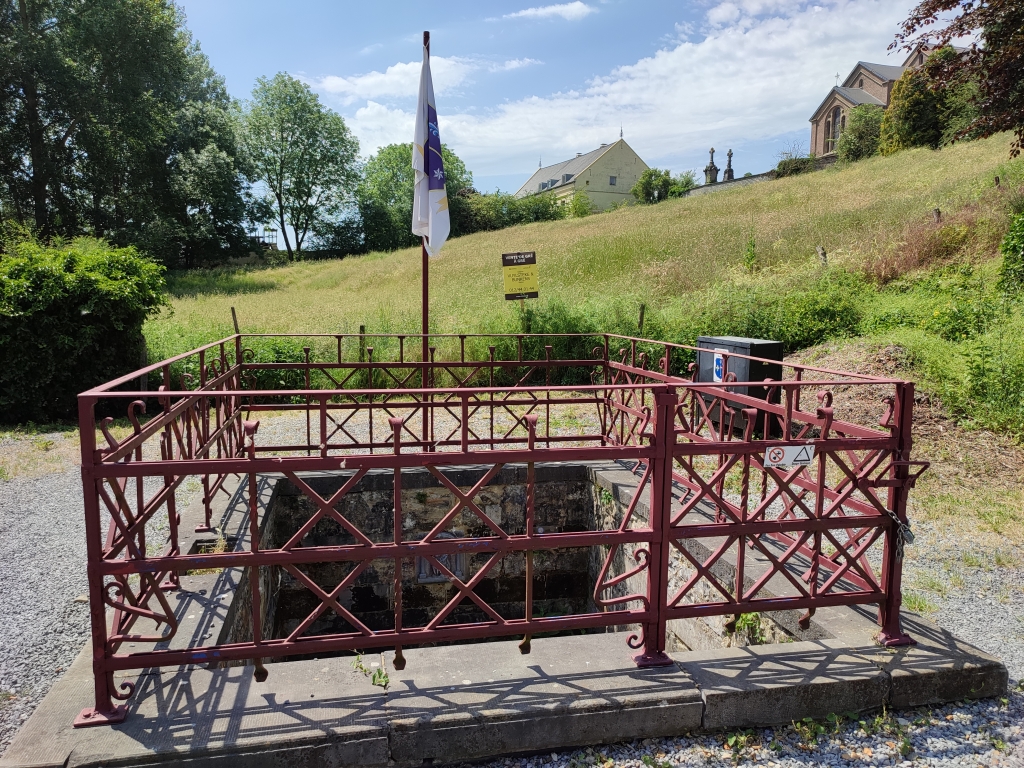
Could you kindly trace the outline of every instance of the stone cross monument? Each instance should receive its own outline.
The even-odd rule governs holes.
[[[710,159],[709,164],[704,168],[705,176],[705,184],[713,184],[718,182],[718,175],[719,169],[714,162],[714,156],[715,150],[712,146],[710,150]]]
[[[734,181],[734,171],[732,167],[732,162],[733,152],[730,148],[727,153],[727,165],[723,175],[723,181]]]

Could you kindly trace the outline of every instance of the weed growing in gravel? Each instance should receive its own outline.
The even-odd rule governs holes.
[[[957,569],[950,569],[947,573],[947,577],[951,587],[957,590],[963,589],[966,585],[966,581],[962,573]]]
[[[908,609],[916,613],[922,614],[936,611],[938,607],[928,601],[924,596],[914,592],[906,592],[903,597],[903,605]]]
[[[734,765],[738,765],[744,758],[750,756],[746,753],[752,747],[759,747],[761,742],[760,737],[755,731],[748,729],[731,734],[725,737],[724,749],[729,752],[732,761]]]
[[[947,584],[933,576],[925,576],[917,579],[917,585],[921,588],[939,595],[945,597],[948,590]]]
[[[580,752],[570,757],[569,764],[569,768],[611,768],[614,764],[614,760],[601,753],[596,752],[592,749],[589,749],[584,752]],[[655,761],[650,755],[643,755],[640,760],[649,768],[662,768],[662,765],[667,768],[669,764]]]
[[[1020,566],[1020,561],[1013,554],[1002,550],[997,550],[994,555],[994,562],[997,567],[1010,568],[1014,568]]]
[[[969,567],[976,568],[984,567],[984,562],[981,557],[969,552],[963,552],[961,558],[964,564]]]
[[[826,734],[827,730],[824,724],[811,717],[807,717],[800,721],[792,721],[792,727],[798,737],[802,745],[806,747],[813,747]]]

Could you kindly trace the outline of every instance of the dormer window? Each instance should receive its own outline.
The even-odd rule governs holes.
[[[573,178],[574,174],[570,173],[567,173],[562,175],[562,179],[561,180],[563,184],[568,182],[569,181]]]

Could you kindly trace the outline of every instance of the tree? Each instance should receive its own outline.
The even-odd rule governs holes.
[[[673,179],[668,193],[670,197],[683,197],[691,190],[698,186],[697,179],[697,173],[693,170],[682,171],[678,176]]]
[[[668,198],[670,189],[673,184],[673,180],[669,171],[655,168],[649,168],[644,170],[631,190],[632,194],[637,201],[643,204],[653,204]]]
[[[349,203],[358,180],[357,155],[359,145],[340,115],[325,107],[307,85],[285,73],[278,73],[273,79],[259,78],[244,112],[243,140],[251,180],[264,185],[270,195],[290,261],[300,254],[307,236],[322,222],[336,216]],[[287,228],[292,229],[295,241],[294,249]]]
[[[583,189],[577,189],[571,197],[568,207],[568,216],[575,218],[579,218],[591,215],[594,211],[592,202],[588,194]]]
[[[943,48],[960,39],[981,38],[957,56],[931,57],[924,68],[933,90],[972,83],[978,89],[971,101],[977,112],[954,138],[985,137],[1004,131],[1014,131],[1016,136],[1010,155],[1016,157],[1024,146],[1024,5],[1018,0],[923,0],[912,10],[891,47],[911,50],[921,43]]]
[[[937,148],[942,141],[942,128],[940,122],[940,95],[930,88],[927,76],[921,69],[908,68],[893,86],[888,107],[885,111],[880,127],[879,151],[883,155],[890,155],[905,149],[922,146]]]
[[[421,239],[411,233],[412,204],[415,178],[411,163],[412,143],[386,145],[366,162],[355,196],[363,226],[366,249],[370,251],[390,251],[419,244]],[[476,191],[472,189],[472,176],[463,162],[444,144],[442,150],[452,237],[459,236],[476,230],[468,197]]]
[[[865,104],[854,107],[850,112],[846,128],[840,136],[837,146],[838,157],[841,161],[850,162],[873,156],[878,153],[881,126],[885,110],[881,106]]]
[[[214,72],[205,56],[194,49],[189,58],[189,66],[181,98],[162,146],[159,168],[155,168],[152,181],[155,203],[151,218],[140,227],[132,226],[116,239],[139,244],[146,251],[169,265],[190,268],[221,257],[226,250],[240,251],[247,245],[243,222],[246,217],[246,193],[243,187],[244,160],[240,155],[238,140],[238,122],[233,103],[228,95],[222,78]]]
[[[235,139],[228,125],[229,100],[221,82],[185,28],[181,14],[170,0],[5,0],[0,7],[0,214],[32,228],[43,239],[91,234],[123,244],[136,243],[174,263],[195,248],[160,237],[177,230],[180,242],[202,243],[201,251],[218,251],[241,230],[241,190],[234,165]],[[218,241],[213,249],[203,231],[212,234]]]

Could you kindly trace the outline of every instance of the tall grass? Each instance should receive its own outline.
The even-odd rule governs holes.
[[[769,336],[791,312],[779,292],[802,291],[823,278],[815,264],[815,246],[822,245],[830,255],[830,263],[858,272],[864,264],[900,252],[909,222],[926,221],[933,207],[956,212],[981,198],[998,172],[1007,187],[1024,181],[1021,163],[1005,164],[1009,142],[1004,136],[936,151],[923,149],[715,194],[634,207],[585,218],[523,225],[451,240],[431,265],[431,332],[497,332],[522,330],[524,320],[516,303],[503,300],[500,253],[534,249],[538,255],[542,299],[530,303],[535,318],[554,317],[564,310],[602,331],[635,331],[638,304],[647,304],[646,334],[690,342],[696,333],[721,327]],[[362,324],[371,332],[417,332],[419,328],[420,255],[417,248],[397,252],[263,269],[223,269],[171,275],[172,309],[147,324],[145,331],[152,357],[169,355],[231,332],[230,306],[236,307],[243,331],[355,333]],[[741,265],[752,231],[755,237],[760,270],[751,276]],[[849,333],[851,316],[830,319],[818,333]],[[794,329],[792,344],[806,344],[818,336]],[[830,308],[802,307],[813,316]]]

